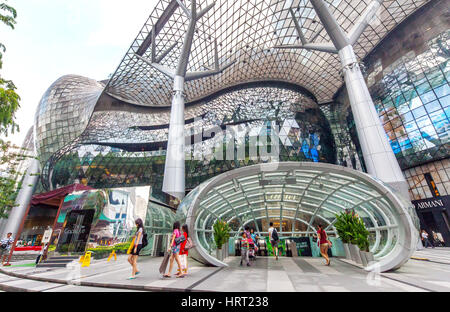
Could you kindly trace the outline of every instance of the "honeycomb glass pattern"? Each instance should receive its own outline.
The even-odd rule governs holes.
[[[383,72],[383,79],[373,84],[370,89],[377,110],[394,152],[403,170],[434,160],[447,158],[450,152],[450,87],[449,83],[450,77],[450,31],[446,31],[429,42],[427,51],[417,55],[410,53],[402,57]]]
[[[70,75],[62,77],[55,82],[50,87],[45,93],[40,102],[37,110],[35,119],[36,137],[36,147],[41,163],[45,163],[50,157],[69,142],[77,138],[83,131],[88,123],[90,117],[97,101],[104,88],[104,85],[94,80],[79,76]]]
[[[265,135],[275,130],[279,140],[279,151],[276,161],[303,161],[336,163],[336,155],[333,138],[328,122],[320,109],[313,99],[297,90],[278,87],[264,87],[244,86],[199,102],[188,107],[186,118],[195,117],[186,121],[186,180],[187,189],[193,189],[202,182],[216,175],[236,168],[269,161],[259,153],[254,157],[248,156],[250,144],[262,144],[257,140],[253,142],[252,137]],[[62,186],[78,181],[96,188],[108,188],[122,186],[152,185],[156,192],[161,189],[165,160],[165,150],[167,143],[169,114],[153,113],[145,114],[129,112],[110,112],[95,112],[86,130],[80,137],[58,153],[50,160],[49,169],[42,175],[53,187]],[[236,149],[245,148],[246,154],[242,159],[236,156],[231,159],[217,157],[217,149],[229,144],[233,138]],[[235,131],[236,135],[230,138],[227,126]],[[200,142],[191,140],[198,135]]]
[[[359,156],[357,147],[354,142],[349,128],[348,119],[352,117],[348,107],[343,104],[338,102],[322,105],[320,107],[329,122],[335,141],[337,157],[336,164],[342,166],[352,168],[360,171],[364,171],[364,167]]]
[[[308,0],[295,0],[291,1],[277,0],[215,0],[215,5],[198,23],[192,47],[188,71],[200,71],[211,66],[214,61],[214,40],[218,41],[218,54],[221,66],[235,60],[234,64],[219,75],[185,83],[188,102],[195,100],[221,89],[249,81],[264,80],[274,80],[287,81],[303,86],[315,94],[319,102],[329,102],[343,84],[339,71],[341,67],[337,55],[298,49],[274,49],[273,46],[299,44],[300,40],[289,12],[289,8],[293,8],[303,30],[306,40],[317,43],[329,42],[330,38]],[[176,0],[160,0],[111,78],[106,89],[108,93],[127,102],[144,106],[170,106],[172,95],[172,81],[137,56],[150,60],[161,55],[172,45],[176,45],[162,61],[161,65],[171,68],[176,68],[181,52],[183,40],[189,21]],[[384,1],[376,20],[364,32],[354,48],[358,58],[362,59],[391,31],[406,18],[429,1],[425,0]],[[349,32],[352,28],[360,15],[372,0],[325,0],[331,12],[345,32]],[[197,0],[197,7],[204,9],[213,1],[207,0]],[[182,1],[189,9],[192,1]],[[153,35],[155,39],[155,49],[152,49]]]

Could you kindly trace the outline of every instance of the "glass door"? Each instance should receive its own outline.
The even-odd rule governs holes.
[[[92,223],[95,212],[92,208],[91,210],[75,210],[70,212],[67,216],[63,227],[62,234],[57,247],[56,252],[63,254],[80,254],[85,252],[86,246],[88,242]]]

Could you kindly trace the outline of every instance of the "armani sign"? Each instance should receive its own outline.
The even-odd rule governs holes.
[[[450,196],[442,196],[440,197],[430,198],[422,200],[412,201],[416,209],[420,210],[423,209],[444,208],[449,208],[450,200]]]

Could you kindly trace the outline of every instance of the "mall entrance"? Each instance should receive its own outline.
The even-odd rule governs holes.
[[[194,258],[206,264],[218,266],[226,266],[219,253],[214,238],[214,225],[219,220],[229,224],[231,237],[227,251],[229,255],[239,255],[241,234],[247,226],[253,229],[259,235],[262,255],[273,253],[268,237],[268,226],[272,221],[281,239],[280,246],[282,255],[309,257],[319,256],[320,252],[314,237],[317,232],[317,224],[321,225],[333,244],[331,255],[345,255],[344,246],[338,237],[334,226],[337,214],[346,211],[353,211],[362,218],[370,235],[370,250],[378,261],[381,271],[391,270],[399,267],[407,261],[415,250],[418,240],[418,232],[416,226],[418,219],[414,210],[393,191],[369,175],[347,168],[323,163],[301,162],[282,162],[255,165],[236,169],[215,177],[196,188],[182,201],[178,209],[178,219],[185,220],[189,227],[196,248],[192,253]]]
[[[70,211],[66,218],[62,231],[61,235],[56,248],[56,252],[60,253],[69,254],[81,254],[85,252],[86,246],[88,242],[92,224],[94,218],[95,210],[90,209],[88,210],[78,210]]]

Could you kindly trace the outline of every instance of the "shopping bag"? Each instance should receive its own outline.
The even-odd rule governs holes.
[[[134,247],[135,238],[134,237],[127,252],[128,255],[131,254],[132,251]]]
[[[164,274],[166,271],[167,266],[169,261],[170,255],[169,251],[168,253],[167,251],[164,256],[163,260],[159,269],[160,274]]]
[[[181,255],[180,258],[181,269],[184,270],[186,269],[187,265],[187,255]]]

